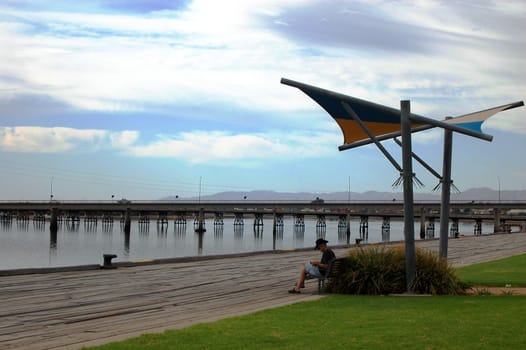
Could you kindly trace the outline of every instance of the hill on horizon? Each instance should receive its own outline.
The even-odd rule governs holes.
[[[350,199],[352,201],[378,201],[403,200],[403,192],[380,192],[376,191],[356,192],[330,192],[324,193],[302,192],[279,192],[267,190],[257,190],[255,191],[232,191],[222,192],[210,195],[202,195],[200,200],[211,201],[228,201],[245,200],[268,201],[310,201],[318,198],[329,201],[346,201]],[[526,190],[509,191],[511,190],[500,191],[487,188],[474,188],[458,193],[451,193],[451,201],[498,201],[499,199],[505,201],[526,201]],[[429,193],[414,193],[414,198],[416,201],[433,200],[440,201],[440,191]],[[184,197],[168,196],[160,200],[174,200],[178,199],[197,200],[199,197]]]

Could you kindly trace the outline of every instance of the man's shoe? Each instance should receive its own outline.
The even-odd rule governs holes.
[[[300,294],[301,292],[302,291],[298,291],[294,288],[292,288],[292,289],[288,291],[288,293],[293,294]]]

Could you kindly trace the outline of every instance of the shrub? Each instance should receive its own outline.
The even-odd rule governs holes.
[[[440,259],[437,253],[424,249],[416,249],[416,272],[412,287],[416,293],[437,295],[454,294],[464,294],[465,287],[462,283],[457,275],[456,270],[448,263],[447,259]]]
[[[330,281],[327,289],[332,292],[351,294],[382,295],[405,292],[406,288],[405,267],[405,252],[402,246],[389,247],[381,246],[367,246],[350,250],[347,256],[338,276]],[[417,293],[441,295],[446,294],[461,294],[464,289],[454,270],[445,259],[440,259],[437,254],[427,250],[416,248],[416,271],[413,289]]]

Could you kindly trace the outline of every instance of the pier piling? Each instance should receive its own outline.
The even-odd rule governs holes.
[[[131,209],[127,207],[124,220],[124,230],[125,234],[129,235],[131,230]]]
[[[51,209],[50,226],[50,231],[53,232],[57,232],[58,228],[58,210],[57,208],[53,208]]]

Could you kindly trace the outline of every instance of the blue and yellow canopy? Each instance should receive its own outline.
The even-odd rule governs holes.
[[[342,130],[344,138],[344,144],[350,144],[369,139],[371,139],[362,126],[363,125],[376,137],[382,139],[382,136],[390,136],[395,137],[400,133],[401,125],[400,120],[402,112],[398,109],[392,108],[320,88],[283,78],[281,81],[284,84],[295,87],[301,90],[315,101],[333,117]],[[447,124],[454,125],[480,133],[482,123],[490,117],[499,112],[524,105],[522,101],[468,114],[442,121]],[[427,129],[435,127],[425,123],[417,122],[412,122],[412,128],[413,132]],[[359,117],[360,122],[344,108],[344,104],[351,108],[355,115]],[[416,120],[426,118],[415,114],[411,114]]]

